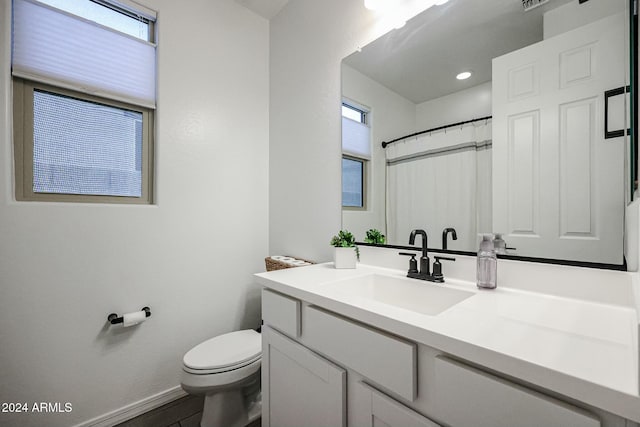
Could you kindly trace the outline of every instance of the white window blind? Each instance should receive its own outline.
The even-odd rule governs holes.
[[[342,146],[343,154],[354,156],[359,158],[370,159],[371,155],[370,132],[370,127],[366,124],[355,121],[348,118],[342,117]]]
[[[100,25],[32,0],[13,0],[13,39],[12,72],[14,76],[75,90],[150,108],[155,108],[156,66],[156,48],[154,44]]]
[[[364,207],[364,161],[346,158],[342,158],[342,207]]]
[[[33,189],[34,193],[78,194],[137,197],[142,197],[142,138],[143,114],[114,107],[76,99],[36,90],[34,94],[34,130]]]

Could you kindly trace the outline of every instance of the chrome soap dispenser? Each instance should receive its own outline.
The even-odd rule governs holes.
[[[484,289],[494,289],[497,285],[497,258],[493,242],[493,236],[489,234],[485,234],[480,244],[479,250],[477,254],[477,287]]]

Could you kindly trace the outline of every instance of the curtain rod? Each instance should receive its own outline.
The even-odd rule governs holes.
[[[383,141],[382,146],[384,149],[388,145],[395,142],[426,133],[437,131],[445,129],[452,127],[462,126],[462,125],[475,122],[480,121],[488,120],[492,118],[492,116],[487,116],[478,118],[437,127],[407,135],[397,138],[387,142]]]

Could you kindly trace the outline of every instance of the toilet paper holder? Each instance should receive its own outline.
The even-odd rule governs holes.
[[[125,322],[123,316],[119,316],[115,313],[110,313],[107,318],[110,323],[114,325],[117,324]],[[149,317],[151,316],[151,312],[149,307],[143,307],[141,311],[145,311],[145,317]]]

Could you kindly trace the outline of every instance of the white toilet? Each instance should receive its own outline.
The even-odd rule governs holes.
[[[249,329],[229,333],[214,337],[194,347],[184,355],[181,382],[182,388],[190,394],[204,394],[205,397],[201,427],[243,427],[259,418],[261,414],[260,374],[261,358],[261,333]]]

